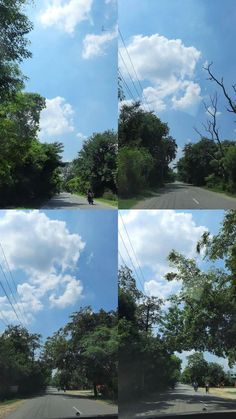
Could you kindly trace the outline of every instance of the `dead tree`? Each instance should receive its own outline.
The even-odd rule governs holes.
[[[208,72],[209,78],[208,76],[208,80],[213,81],[221,88],[226,99],[228,103],[227,111],[231,113],[232,113],[236,114],[236,103],[234,99],[232,99],[227,90],[225,86],[223,76],[220,80],[216,78],[216,77],[213,73],[211,68],[212,68],[213,63],[212,62],[206,66],[202,67]],[[232,87],[234,91],[235,95],[236,93],[236,85],[235,83]]]

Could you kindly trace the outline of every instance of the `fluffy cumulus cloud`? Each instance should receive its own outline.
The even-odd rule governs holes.
[[[74,304],[82,294],[83,288],[81,281],[74,274],[78,262],[85,245],[81,237],[77,234],[71,234],[68,230],[65,222],[57,220],[51,220],[45,214],[38,211],[7,211],[4,216],[0,219],[0,232],[1,242],[10,267],[14,276],[17,271],[17,277],[24,276],[24,280],[18,284],[17,289],[19,297],[18,305],[15,306],[16,310],[27,311],[28,320],[32,319],[33,314],[41,310],[44,306],[48,302],[51,307],[57,307],[62,308]],[[5,298],[1,305],[3,311],[6,315],[14,318],[15,314]],[[7,267],[3,255],[1,254],[1,264],[7,273]]]
[[[47,0],[45,8],[41,12],[39,17],[40,21],[45,27],[49,27],[53,26],[58,28],[70,34],[73,34],[78,24],[86,20],[91,20],[91,11],[93,3],[93,0]]]
[[[171,270],[167,258],[172,249],[182,253],[188,257],[193,257],[195,253],[196,244],[203,232],[207,230],[206,226],[197,225],[191,213],[179,212],[170,210],[160,211],[152,210],[150,211],[147,210],[143,211],[134,211],[130,214],[124,212],[122,216],[134,248],[139,264],[143,269],[147,269],[151,277],[147,279],[144,285],[145,291],[151,295],[155,295],[164,298],[177,290],[179,286],[176,281],[168,283],[164,278],[165,274]],[[133,252],[127,237],[123,224],[120,218],[119,223],[119,228],[129,253],[133,256]],[[120,239],[119,246],[122,257],[130,267],[130,262],[125,247]],[[134,265],[138,266],[137,262],[134,256],[132,257]]]
[[[150,36],[137,35],[133,37],[126,47],[132,59],[138,78],[143,81],[150,83],[150,86],[144,89],[143,93],[144,99],[152,108],[158,112],[165,110],[167,105],[175,109],[186,110],[190,110],[198,105],[201,100],[201,88],[194,80],[196,66],[201,56],[201,52],[193,46],[185,46],[180,39],[169,39],[158,34],[154,34]],[[133,74],[133,70],[127,58],[126,62],[130,73]],[[125,49],[121,46],[120,51],[123,57],[127,57]],[[123,66],[122,70],[125,74],[128,71]],[[120,64],[122,68],[122,61]]]
[[[90,59],[97,56],[101,56],[105,54],[106,49],[110,42],[114,40],[117,36],[117,31],[116,29],[112,31],[105,31],[101,34],[97,35],[98,34],[87,34],[83,41],[83,46],[82,57],[85,59]]]
[[[68,103],[66,101],[63,97],[58,96],[52,99],[46,99],[46,108],[41,112],[40,125],[40,138],[45,139],[52,136],[59,136],[67,133],[75,131],[73,118],[74,112],[73,107]]]

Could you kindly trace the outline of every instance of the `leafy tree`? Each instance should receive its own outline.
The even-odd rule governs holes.
[[[17,93],[14,99],[5,103],[0,110],[0,178],[1,206],[12,205],[16,205],[22,203],[26,203],[36,198],[46,197],[58,191],[60,184],[60,171],[62,146],[60,143],[48,144],[43,144],[38,141],[37,135],[39,128],[40,113],[45,105],[45,100],[39,94],[25,93]]]
[[[78,158],[74,160],[64,180],[66,190],[73,192],[87,193],[87,189],[91,188],[97,197],[103,195],[106,190],[110,191],[115,195],[117,192],[116,180],[117,172],[117,135],[112,131],[105,131],[105,132],[92,135],[83,145],[82,149],[79,153]]]
[[[27,4],[28,0],[1,0],[0,3],[0,80],[0,103],[7,99],[20,90],[23,86],[24,78],[19,69],[18,63],[22,62],[23,59],[31,57],[31,54],[27,48],[29,43],[26,37],[28,33],[32,30],[32,24],[24,12],[23,6]]]
[[[44,359],[47,365],[52,369],[56,369],[57,371],[54,381],[58,387],[75,388],[87,388],[93,386],[95,396],[97,396],[97,385],[104,385],[108,395],[114,398],[117,398],[117,373],[118,363],[117,354],[118,350],[117,331],[117,317],[115,312],[108,312],[101,310],[97,313],[93,313],[90,307],[85,307],[71,316],[71,321],[45,342]]]
[[[181,292],[170,298],[171,304],[168,312],[163,320],[163,331],[166,341],[177,351],[187,350],[208,351],[214,354],[228,359],[230,366],[236,362],[235,339],[236,326],[235,281],[236,256],[235,249],[235,210],[226,214],[221,231],[216,235],[211,237],[209,232],[203,234],[203,236],[197,247],[198,252],[203,248],[206,253],[206,257],[212,262],[219,260],[225,268],[212,267],[207,270],[201,270],[194,259],[188,259],[173,250],[168,258],[175,268],[175,272],[168,273],[166,278],[170,281],[174,279],[181,281]]]
[[[0,364],[1,372],[0,395],[2,399],[8,396],[11,386],[18,386],[18,392],[23,395],[30,394],[41,389],[44,389],[47,384],[50,377],[50,373],[43,361],[36,358],[36,352],[40,347],[40,335],[36,334],[30,334],[26,329],[19,326],[9,326],[3,333],[0,338]]]
[[[153,325],[160,326],[161,318],[161,300],[153,297],[148,298],[137,289],[135,280],[130,269],[124,266],[119,270],[119,324],[118,328],[119,344],[119,388],[120,400],[124,398],[130,398],[155,390],[174,385],[179,378],[181,361],[173,353],[171,348],[168,348],[159,333],[153,333]]]
[[[168,125],[164,123],[156,116],[151,112],[147,112],[142,109],[139,102],[129,105],[125,104],[121,107],[119,119],[119,192],[120,196],[131,196],[136,193],[149,186],[154,186],[161,185],[168,179],[169,173],[169,166],[176,156],[177,146],[175,141],[169,134],[169,130]]]

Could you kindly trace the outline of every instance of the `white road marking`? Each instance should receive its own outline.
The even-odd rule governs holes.
[[[77,408],[73,406],[73,409],[77,411],[81,416],[83,413],[77,409]]]
[[[198,206],[199,204],[199,203],[194,197],[193,200]]]

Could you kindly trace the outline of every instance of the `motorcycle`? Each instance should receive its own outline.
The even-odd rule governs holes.
[[[88,196],[87,198],[89,205],[94,205],[94,203],[93,196],[89,195]]]

